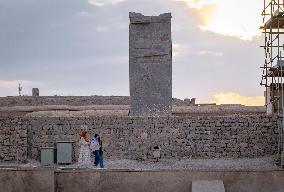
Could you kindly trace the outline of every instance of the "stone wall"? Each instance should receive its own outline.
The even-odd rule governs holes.
[[[132,170],[90,169],[78,169],[62,170],[55,168],[10,168],[8,169],[0,169],[0,191],[3,192],[64,192],[88,192],[92,191],[101,192],[146,192],[192,192],[192,182],[198,180],[220,180],[224,182],[226,192],[283,192],[284,184],[284,171],[280,170],[239,170],[235,171],[215,170],[164,170],[146,171]]]
[[[139,13],[130,13],[129,16],[130,20],[129,31],[129,71],[130,93],[131,99],[130,116],[159,115],[171,115],[172,85],[172,51],[171,28],[171,14],[169,13],[162,14],[158,16],[145,16]]]
[[[0,97],[0,107],[24,106],[31,106],[54,105],[64,105],[77,106],[98,105],[130,105],[130,97],[128,96],[40,96],[36,97],[28,96],[9,96],[7,97]],[[178,106],[185,106],[190,105],[187,101],[187,99],[183,100],[175,98],[172,99],[172,104]]]
[[[129,105],[90,105],[86,106],[54,105],[49,106],[24,106],[4,107],[0,107],[0,117],[23,116],[46,117],[75,117],[79,116],[83,117],[98,116],[106,116],[104,115],[113,116],[129,116]],[[266,115],[266,110],[265,106],[254,106],[232,105],[228,105],[188,106],[175,106],[175,104],[172,108],[172,115],[175,116],[221,116],[244,115]]]
[[[87,125],[90,129],[91,133],[97,132],[101,134],[104,142],[104,154],[106,158],[112,158],[143,159],[152,158],[152,150],[155,145],[161,146],[161,150],[162,158],[208,158],[231,157],[256,157],[275,154],[277,150],[277,121],[275,117],[259,116],[230,116],[222,117],[176,117],[164,118],[114,117],[70,118],[66,117],[26,118],[0,119],[1,147],[1,160],[16,160],[16,151],[20,149],[25,159],[25,154],[22,150],[27,150],[28,156],[32,158],[39,159],[40,147],[54,146],[55,141],[60,140],[71,140],[76,141],[75,146],[75,155],[77,158],[78,150],[78,133],[83,125]],[[26,130],[28,133],[28,145],[26,148]],[[9,140],[13,145],[5,143]]]
[[[97,105],[129,105],[130,101],[130,100],[129,96],[40,96],[36,97],[28,96],[16,96],[12,97],[0,97],[0,107],[9,106],[31,106],[52,105],[65,105],[76,106]]]
[[[0,161],[22,161],[26,160],[27,156],[27,126],[23,124],[25,122],[21,120],[23,119],[17,118],[4,118],[0,119]]]

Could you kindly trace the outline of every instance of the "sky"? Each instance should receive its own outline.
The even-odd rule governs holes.
[[[39,88],[41,95],[129,95],[128,56],[128,40],[129,12],[139,12],[145,15],[157,15],[167,12],[172,12],[173,68],[173,97],[182,99],[187,98],[197,98],[197,103],[208,103],[213,102],[227,104],[264,105],[263,93],[264,87],[259,86],[261,75],[260,67],[264,61],[264,51],[259,47],[264,40],[260,33],[262,1],[256,0],[99,0],[0,0],[0,96],[14,96],[18,94],[18,83],[22,84],[23,94],[30,95],[33,87]]]

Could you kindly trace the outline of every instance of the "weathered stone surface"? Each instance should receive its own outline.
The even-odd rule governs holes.
[[[130,20],[129,33],[129,68],[130,90],[130,94],[131,98],[130,103],[130,116],[151,116],[155,115],[160,116],[166,116],[171,115],[172,85],[172,51],[171,28],[171,14],[169,13],[162,14],[158,16],[145,16],[139,13],[130,13],[129,16]]]
[[[40,117],[34,118],[30,117],[22,118],[15,117],[5,118],[0,118],[0,161],[8,161],[25,160],[28,154],[29,158],[39,159],[40,151],[40,147],[46,147],[55,146],[55,142],[59,140],[70,140],[75,141],[74,145],[75,149],[74,158],[77,159],[78,153],[78,133],[83,125],[88,126],[90,134],[99,133],[103,137],[104,154],[106,158],[147,159],[152,159],[153,147],[157,145],[161,147],[161,158],[191,158],[248,157],[257,157],[276,154],[278,143],[277,139],[278,131],[276,117],[253,115],[255,116],[218,116],[214,117],[210,116],[201,117],[114,117],[110,116],[92,117]]]
[[[225,192],[224,184],[223,181],[219,180],[193,180],[192,183],[192,192]]]
[[[240,143],[240,147],[242,148],[246,148],[248,145],[248,143]]]
[[[32,96],[34,97],[38,97],[39,95],[39,89],[37,88],[33,88],[32,91]]]
[[[93,106],[97,106],[95,108],[97,111],[99,105],[101,110],[102,109],[106,110],[106,107],[112,110],[129,109],[130,101],[130,96],[42,96],[36,97],[22,96],[20,97],[16,96],[14,97],[0,97],[0,116],[22,116],[26,114],[25,112],[39,111],[50,110],[53,108],[53,110],[69,110],[73,111],[84,110],[94,110]],[[172,102],[173,107],[172,110],[173,114],[185,115],[193,115],[197,114],[201,116],[208,114],[220,115],[220,116],[236,114],[265,114],[267,109],[263,106],[254,106],[232,105],[221,105],[199,106],[190,106],[192,99],[187,99],[181,100],[173,97]],[[37,110],[33,110],[35,106],[41,107]]]
[[[27,127],[21,124],[22,120],[22,119],[15,117],[13,118],[0,118],[0,161],[25,161],[27,158]]]
[[[55,183],[55,178],[54,174],[55,170],[53,169],[45,168],[47,169],[37,169],[30,167],[26,167],[20,168],[21,167],[14,169],[0,169],[0,191],[3,192],[28,192],[26,191],[33,192],[55,192],[55,188],[54,181]]]
[[[78,169],[62,170],[55,168],[26,168],[0,169],[0,191],[3,192],[86,192],[134,192],[191,192],[192,185],[192,181],[197,180],[222,180],[225,186],[227,192],[283,192],[284,184],[284,171],[275,170],[265,171],[218,171],[214,170],[206,171],[202,170],[198,171],[186,170],[172,171],[174,170],[158,170],[154,171],[150,170],[139,171],[135,170],[100,170],[96,169],[82,170]]]

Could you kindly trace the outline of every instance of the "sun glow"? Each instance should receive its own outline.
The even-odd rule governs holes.
[[[259,28],[261,24],[261,17],[260,15],[262,7],[261,1],[257,0],[181,0],[186,2],[190,8],[195,9],[202,22],[199,27],[205,31],[211,31],[220,34],[228,36],[236,36],[243,40],[250,40],[254,37],[260,35]]]
[[[89,3],[96,6],[101,6],[110,5],[114,5],[114,4],[123,2],[126,0],[88,0]]]
[[[218,93],[214,95],[213,94],[213,99],[209,102],[213,103],[220,104],[240,104],[248,106],[264,106],[264,104],[265,100],[263,96],[259,96],[251,97],[243,96],[237,93],[233,93],[229,92],[230,93]]]

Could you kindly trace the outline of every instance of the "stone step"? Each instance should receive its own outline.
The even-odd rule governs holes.
[[[193,180],[192,183],[192,192],[225,192],[224,184],[222,180]]]

